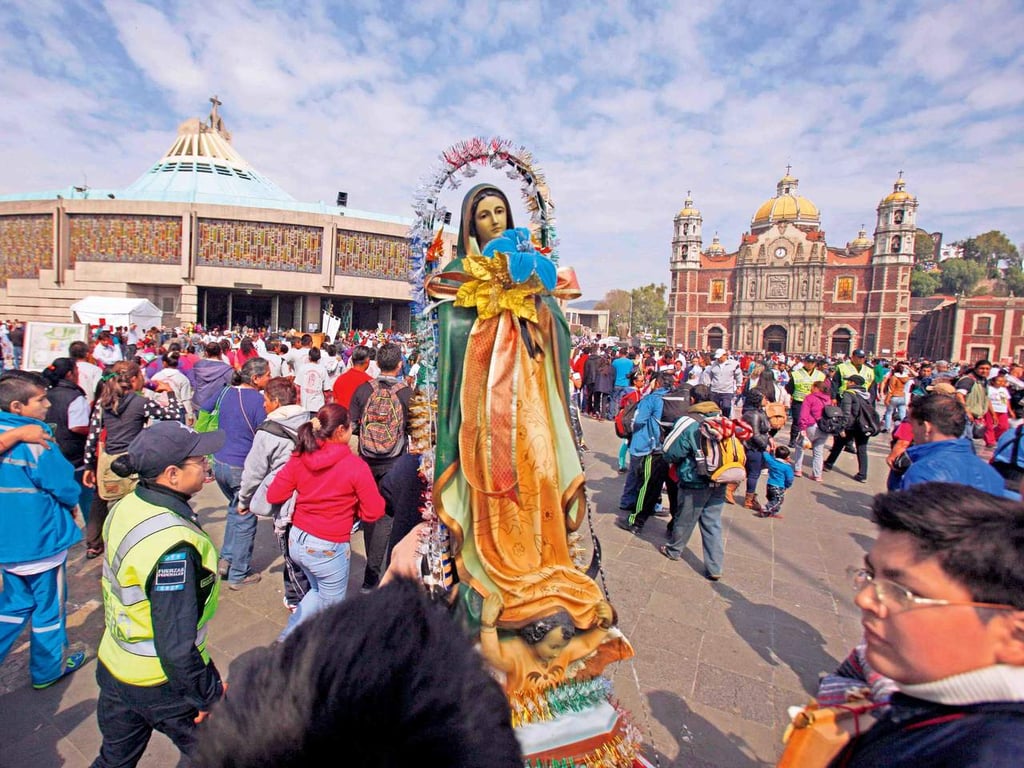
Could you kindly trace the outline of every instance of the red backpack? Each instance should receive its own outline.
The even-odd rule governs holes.
[[[620,402],[620,407],[614,419],[615,431],[618,437],[624,439],[628,439],[632,436],[634,424],[635,413],[639,402],[642,396],[639,391],[634,391],[624,395]]]

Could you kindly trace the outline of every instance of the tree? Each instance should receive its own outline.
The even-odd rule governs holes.
[[[1009,292],[1018,297],[1024,296],[1024,270],[1019,266],[1011,266],[1007,271],[1004,281]]]
[[[1021,259],[1018,249],[1005,234],[997,230],[993,230],[957,243],[964,248],[964,259],[980,263],[988,267],[995,267],[999,261],[1005,259],[1012,265],[1020,265]]]
[[[969,294],[976,284],[986,276],[987,270],[985,266],[976,262],[965,259],[948,259],[942,264],[941,285],[943,290],[948,293],[957,294]]]
[[[630,290],[614,289],[608,292],[604,298],[595,305],[596,309],[609,309],[609,328],[617,330],[617,335],[624,337],[632,330],[634,334],[648,332],[657,336],[665,334],[667,327],[667,305],[665,296],[667,288],[664,284],[652,284]]]
[[[934,241],[929,233],[919,227],[916,231],[914,245],[915,260],[918,262],[925,262],[934,260],[935,252]]]
[[[914,269],[911,274],[910,281],[911,296],[920,297],[931,296],[938,292],[942,282],[941,273]]]

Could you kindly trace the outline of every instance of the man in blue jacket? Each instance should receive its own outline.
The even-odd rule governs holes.
[[[1020,765],[1024,747],[1024,570],[1024,510],[1020,503],[996,497],[973,488],[945,483],[923,483],[910,490],[875,496],[872,514],[880,532],[862,567],[849,569],[865,633],[867,661],[876,672],[898,682],[889,710],[864,734],[852,740],[830,765],[849,768],[923,766],[946,768],[1007,768]]]
[[[962,437],[967,421],[967,414],[964,406],[955,397],[933,392],[914,401],[910,408],[909,418],[914,439],[907,452],[912,464],[902,477],[899,486],[901,490],[924,482],[947,482],[970,486],[997,496],[1004,495],[1004,480],[998,472],[974,453],[970,440]]]
[[[83,538],[73,518],[80,493],[73,467],[58,450],[49,450],[40,445],[4,440],[5,434],[24,425],[40,425],[49,431],[43,420],[49,407],[45,380],[36,374],[17,371],[0,378],[0,491],[6,499],[0,506],[0,567],[3,579],[3,590],[0,594],[0,664],[5,659],[26,624],[31,620],[29,671],[33,688],[45,689],[82,666],[86,655],[80,652],[66,657],[67,644],[65,603],[66,589],[65,564],[69,548]]]

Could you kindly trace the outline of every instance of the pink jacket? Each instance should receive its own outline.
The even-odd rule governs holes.
[[[378,490],[369,466],[360,458],[352,454],[347,444],[327,443],[312,454],[294,454],[280,471],[267,489],[267,500],[272,504],[284,503],[297,489],[298,495],[292,520],[293,524],[316,537],[338,543],[348,543],[356,514],[362,521],[373,522],[384,516],[385,503]]]
[[[813,391],[806,396],[801,409],[798,424],[798,429],[802,431],[807,429],[810,425],[815,424],[821,418],[824,407],[832,404],[831,396],[827,393],[817,391]]]

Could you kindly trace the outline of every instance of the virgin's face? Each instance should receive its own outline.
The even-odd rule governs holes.
[[[502,197],[491,195],[481,199],[477,205],[474,215],[474,221],[478,244],[481,249],[491,240],[497,238],[507,229],[508,212]]]
[[[560,627],[555,627],[539,642],[533,646],[534,653],[539,660],[546,663],[552,661],[557,658],[568,645],[569,641],[565,639],[563,631]]]

